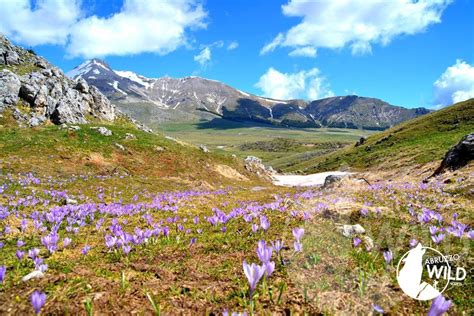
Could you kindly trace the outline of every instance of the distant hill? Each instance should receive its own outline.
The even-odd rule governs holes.
[[[335,127],[383,130],[404,121],[429,112],[426,108],[408,109],[392,105],[379,99],[354,96],[333,97],[309,102],[302,100],[277,100],[253,95],[233,88],[220,82],[199,77],[171,78],[148,78],[129,71],[120,71],[114,70],[101,60],[92,59],[78,66],[68,73],[68,76],[76,80],[83,78],[91,85],[95,86],[123,111],[151,126],[164,122],[180,122],[206,120],[220,118],[258,122],[294,127]]]
[[[333,170],[343,167],[351,167],[355,169],[377,168],[386,169],[408,165],[421,164],[442,159],[448,149],[459,142],[463,136],[474,131],[474,99],[470,99],[415,119],[403,123],[395,127],[368,137],[363,144],[358,146],[354,145],[324,156],[294,164],[284,171],[300,171],[306,173],[311,173],[321,171]]]

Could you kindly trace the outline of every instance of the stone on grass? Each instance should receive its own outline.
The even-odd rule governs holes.
[[[341,231],[342,235],[348,238],[350,238],[358,234],[363,234],[365,233],[365,229],[359,224],[354,224],[356,225],[343,225],[338,227],[339,230]]]
[[[44,277],[44,273],[38,270],[35,270],[23,277],[22,280],[24,282],[26,282],[32,279],[39,279]]]

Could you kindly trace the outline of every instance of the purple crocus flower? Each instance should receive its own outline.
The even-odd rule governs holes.
[[[261,216],[260,219],[260,225],[262,228],[262,229],[266,231],[270,226],[270,224],[266,216]]]
[[[128,255],[129,254],[131,250],[131,246],[129,245],[123,245],[122,247],[122,251],[123,251],[125,255]]]
[[[415,239],[411,239],[409,242],[409,243],[412,248],[416,246],[418,243],[419,242]]]
[[[440,295],[433,300],[430,308],[427,315],[430,316],[439,316],[443,314],[451,307],[452,303],[452,301],[448,300],[441,295]]]
[[[28,251],[28,257],[31,257],[29,258],[34,259],[39,255],[40,251],[38,248],[34,248],[29,250]]]
[[[392,251],[390,250],[386,251],[384,251],[383,254],[384,260],[387,262],[385,263],[390,263],[392,261],[393,257]]]
[[[41,264],[37,266],[36,265],[35,269],[44,273],[48,269],[48,265],[46,264]]]
[[[434,226],[430,226],[429,229],[431,235],[435,235],[438,231],[438,227]]]
[[[435,235],[431,236],[432,239],[435,244],[439,244],[443,239],[444,241],[445,235],[446,234],[437,234],[439,235]]]
[[[304,228],[294,228],[292,232],[297,242],[300,242],[301,239],[304,234]]]
[[[89,245],[85,245],[82,249],[81,252],[84,256],[87,255],[87,254],[91,248]]]
[[[272,247],[266,245],[266,243],[264,240],[260,240],[258,243],[257,250],[257,254],[262,263],[264,264],[270,261],[272,254],[273,250]]]
[[[301,252],[302,250],[302,244],[300,242],[296,241],[295,240],[294,245],[295,252]]]
[[[259,226],[256,224],[252,224],[252,229],[253,233],[256,233],[258,230]]]
[[[17,250],[16,253],[16,257],[19,259],[17,260],[22,260],[25,254],[25,252],[20,250]]]
[[[117,237],[109,235],[106,235],[105,238],[105,243],[108,248],[110,248],[114,247],[117,242]]]
[[[277,241],[272,242],[272,246],[276,253],[279,254],[283,247],[284,246],[283,241],[279,240],[275,240]]]
[[[472,240],[473,238],[474,240],[474,230],[470,230],[467,234],[467,237]]]
[[[243,269],[248,281],[250,289],[250,296],[252,296],[258,282],[265,272],[266,271],[265,267],[257,265],[258,264],[253,263],[249,265],[249,263],[248,265],[244,259],[243,264]]]
[[[18,240],[17,243],[17,247],[19,248],[25,245],[25,242],[21,240]]]
[[[196,243],[197,239],[198,238],[192,237],[194,238],[191,238],[190,242],[190,246],[194,245]]]
[[[39,314],[41,309],[45,303],[46,301],[46,294],[41,292],[35,291],[31,296],[31,302],[32,306],[35,311],[36,314]]]
[[[363,207],[360,211],[361,215],[364,217],[366,217],[367,216],[369,212],[368,209],[364,208]]]
[[[372,304],[372,306],[375,312],[382,314],[384,314],[385,313],[382,307],[378,305],[374,304]]]
[[[5,281],[6,271],[6,267],[4,266],[0,266],[0,283],[3,283],[4,279]]]
[[[353,243],[354,247],[358,247],[361,242],[362,242],[360,238],[356,237],[353,239]]]
[[[65,237],[63,240],[63,246],[64,248],[68,247],[68,245],[72,242],[71,238]]]
[[[275,263],[274,261],[270,261],[263,264],[265,271],[266,278],[270,277],[273,272],[275,268]]]

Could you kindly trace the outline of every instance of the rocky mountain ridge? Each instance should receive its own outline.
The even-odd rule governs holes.
[[[228,119],[260,122],[293,127],[333,127],[373,129],[382,130],[407,120],[430,112],[425,108],[409,109],[392,105],[379,99],[362,97],[354,95],[328,98],[314,101],[294,100],[277,100],[253,95],[236,89],[217,81],[196,77],[172,78],[168,77],[158,78],[147,78],[130,71],[119,71],[113,69],[102,60],[93,59],[85,62],[66,74],[75,80],[84,79],[91,85],[95,86],[118,106],[121,110],[146,123],[153,123],[208,120],[220,117]]]
[[[21,125],[37,126],[48,121],[57,124],[69,123],[74,124],[88,123],[90,117],[105,121],[113,121],[116,116],[115,106],[95,87],[90,85],[84,80],[71,80],[58,68],[50,64],[43,58],[36,55],[33,51],[24,49],[13,44],[0,34],[0,113],[10,109],[13,116]]]

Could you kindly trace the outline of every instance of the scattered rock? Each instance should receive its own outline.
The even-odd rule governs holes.
[[[82,78],[81,78],[77,80],[75,87],[75,89],[80,91],[84,93],[89,93],[89,86],[86,81]]]
[[[358,234],[363,234],[365,233],[365,229],[359,224],[354,224],[356,225],[344,225],[336,227],[341,231],[342,235],[348,238],[350,238]]]
[[[440,165],[430,177],[436,176],[447,170],[453,171],[458,169],[468,164],[470,161],[474,159],[474,133],[466,135],[461,139],[459,143],[452,147],[446,154],[443,160]]]
[[[89,129],[97,130],[99,134],[106,136],[111,136],[113,132],[108,129],[104,127],[92,127]]]
[[[44,277],[44,273],[40,271],[36,270],[32,272],[23,277],[22,280],[24,282],[26,282],[32,279],[39,279]]]
[[[336,183],[341,181],[343,177],[335,175],[330,175],[326,177],[323,186],[323,188],[328,188],[332,186]]]
[[[125,147],[122,145],[118,143],[113,144],[119,149],[123,151],[125,151]]]
[[[45,122],[45,117],[43,116],[34,116],[29,119],[28,124],[31,127],[35,127],[40,125]]]
[[[67,204],[71,204],[75,205],[78,204],[78,201],[74,199],[70,198],[67,198],[65,202]]]
[[[199,147],[199,149],[205,153],[209,153],[210,152],[208,148],[204,145],[201,144]]]
[[[69,128],[69,130],[72,130],[77,131],[81,129],[79,126],[75,125],[71,125]]]
[[[252,187],[251,190],[251,191],[256,192],[268,189],[266,187],[258,186],[254,186],[256,187]]]
[[[125,139],[128,140],[135,140],[136,138],[136,136],[135,135],[130,133],[126,133],[125,135]]]
[[[360,146],[365,143],[366,139],[365,137],[362,137],[356,142],[355,147],[356,147]]]
[[[21,87],[21,83],[19,77],[10,71],[6,69],[0,71],[0,112],[5,105],[15,105],[19,99],[18,95]]]
[[[156,152],[164,152],[165,150],[166,149],[160,146],[155,146],[154,149]]]
[[[261,159],[257,157],[253,156],[249,156],[244,160],[245,164],[245,168],[249,171],[258,175],[259,176],[271,177],[275,174],[276,174],[275,170],[271,167],[267,167],[263,164]]]
[[[47,63],[42,60],[37,60],[34,65],[39,68],[45,69],[49,68],[48,67]]]

